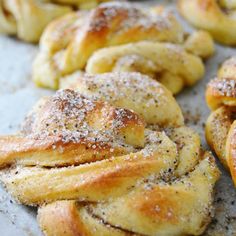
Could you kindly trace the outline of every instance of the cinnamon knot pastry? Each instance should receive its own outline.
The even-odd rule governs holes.
[[[43,232],[47,235],[150,235],[198,235],[203,233],[210,220],[212,208],[212,194],[215,183],[219,177],[219,172],[211,154],[201,150],[199,137],[195,132],[184,125],[181,111],[171,93],[163,86],[155,81],[136,73],[120,73],[73,79],[78,82],[77,91],[69,89],[59,90],[55,95],[42,99],[27,117],[20,133],[14,136],[0,137],[0,165],[6,168],[1,171],[1,179],[13,196],[21,202],[28,205],[40,205],[38,220]],[[164,105],[172,109],[173,114],[171,119],[165,114],[159,113]],[[139,77],[145,82],[143,86],[138,85]],[[116,87],[119,80],[120,88],[119,94]],[[102,83],[107,78],[111,83]],[[134,107],[135,112],[128,108]],[[137,101],[137,106],[132,105]],[[149,90],[145,90],[149,84]]]
[[[70,12],[75,8],[88,8],[95,7],[98,3],[107,0],[85,0],[87,1],[79,0],[21,0],[0,0],[0,32],[6,34],[15,35],[19,38],[25,41],[34,43],[38,42],[41,35],[44,29],[49,22],[58,17]]]
[[[236,9],[236,5],[235,1],[227,0],[178,0],[178,6],[179,10],[183,17],[196,27],[208,31],[212,35],[214,39],[223,44],[227,45],[236,46],[236,21],[235,17]]]
[[[210,116],[206,124],[206,137],[209,144],[216,153],[219,158],[226,168],[230,170],[233,180],[236,186],[236,142],[236,95],[236,58],[232,58],[224,62],[220,69],[218,73],[218,77],[211,81],[208,85],[206,92],[206,98],[208,105],[212,111]]]
[[[71,74],[79,70],[92,74],[119,71],[127,72],[134,71],[146,74],[166,85],[175,94],[181,91],[183,87],[192,85],[202,78],[204,73],[204,66],[201,58],[208,58],[214,51],[214,46],[212,38],[208,33],[200,31],[196,32],[192,35],[186,35],[181,26],[172,14],[159,7],[147,9],[128,3],[113,2],[102,4],[95,9],[88,13],[72,13],[53,22],[46,29],[41,39],[40,47],[40,51],[34,63],[33,76],[35,83],[40,86],[57,89],[60,81],[63,77]],[[205,41],[204,45],[201,41]]]

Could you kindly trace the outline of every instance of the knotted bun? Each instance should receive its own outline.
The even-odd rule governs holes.
[[[165,9],[159,7],[151,8],[142,8],[130,3],[111,2],[102,4],[95,9],[88,13],[73,13],[55,21],[50,24],[45,31],[41,39],[40,47],[40,51],[34,63],[33,76],[35,83],[40,86],[57,89],[62,77],[69,75],[78,71],[84,71],[92,74],[117,71],[123,71],[127,72],[134,71],[146,74],[166,85],[173,93],[177,93],[181,91],[183,87],[192,85],[202,78],[204,74],[204,66],[200,57],[206,58],[213,54],[214,50],[214,45],[211,36],[205,32],[196,32],[192,35],[186,35],[181,26],[174,16]],[[201,41],[205,41],[204,45]]]
[[[23,204],[40,206],[38,221],[45,235],[153,235],[165,233],[175,235],[191,234],[196,235],[202,234],[210,220],[210,213],[212,209],[212,194],[215,183],[219,177],[219,172],[211,154],[201,149],[199,136],[192,130],[184,125],[181,111],[171,93],[162,85],[146,76],[136,73],[115,73],[95,76],[87,75],[85,77],[76,75],[63,86],[73,86],[75,90],[69,89],[59,90],[55,95],[42,99],[26,118],[20,133],[14,136],[4,136],[0,138],[0,163],[2,168],[1,179],[10,193]],[[160,112],[166,107],[173,109],[169,112]],[[54,227],[57,222],[59,227]],[[138,105],[134,106],[135,100]],[[134,111],[130,110],[133,106]]]
[[[236,59],[232,58],[225,61],[219,70],[218,77],[211,81],[208,85],[206,92],[206,98],[208,105],[212,111],[210,116],[206,124],[206,137],[209,144],[216,153],[226,168],[230,170],[234,182],[236,185],[236,177],[235,179],[236,171],[235,143],[236,121],[236,72]]]

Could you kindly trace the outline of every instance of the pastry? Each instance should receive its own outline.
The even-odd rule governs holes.
[[[235,186],[236,184],[236,158],[235,154],[236,150],[236,104],[236,58],[231,58],[224,62],[218,73],[218,76],[209,83],[207,87],[206,94],[207,105],[211,108],[212,112],[207,121],[206,126],[206,137],[209,144],[216,153],[219,158],[225,167],[230,170]]]
[[[236,6],[235,1],[221,0],[178,0],[178,8],[183,17],[194,26],[200,29],[208,31],[213,37],[217,41],[223,44],[232,46],[236,46],[236,25],[235,12]]]
[[[77,84],[76,90],[68,89],[59,90],[55,95],[42,99],[27,116],[20,133],[14,136],[0,136],[0,164],[2,168],[0,178],[10,193],[20,202],[27,205],[39,205],[38,220],[41,228],[45,235],[155,235],[199,235],[203,233],[210,221],[212,208],[213,194],[213,188],[220,174],[211,154],[200,149],[200,137],[192,130],[184,125],[183,118],[180,108],[171,94],[164,86],[144,75],[137,73],[116,73],[94,76],[67,78],[68,83],[62,86],[71,86]],[[161,112],[165,106],[171,109],[170,113]],[[142,87],[138,82],[142,81]]]
[[[96,4],[103,1],[89,0],[51,0],[0,0],[0,32],[2,33],[16,36],[22,40],[28,42],[37,43],[44,29],[50,21],[58,17],[70,12],[75,8],[88,8],[96,6]]]
[[[200,31],[188,36],[183,30],[182,27],[171,13],[161,7],[143,8],[130,3],[111,2],[102,4],[95,9],[88,13],[72,13],[53,22],[46,29],[41,39],[40,47],[40,51],[34,63],[33,76],[35,83],[40,86],[57,89],[62,77],[69,75],[77,71],[83,71],[94,74],[98,73],[118,71],[128,72],[133,71],[144,73],[163,83],[175,94],[181,91],[183,87],[192,85],[202,78],[204,73],[204,66],[201,58],[206,58],[213,54],[214,50],[214,45],[211,37],[207,32]],[[204,45],[201,41],[205,41]]]

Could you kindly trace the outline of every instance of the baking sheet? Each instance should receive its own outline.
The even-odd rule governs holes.
[[[11,134],[19,130],[19,126],[27,113],[39,98],[52,93],[51,91],[40,89],[35,87],[30,78],[32,62],[38,50],[37,46],[26,44],[10,37],[0,36],[0,124],[0,134]],[[206,62],[206,74],[203,80],[194,87],[186,90],[176,97],[186,117],[187,124],[195,129],[201,135],[203,147],[209,149],[204,138],[204,126],[206,119],[209,115],[209,111],[205,103],[204,93],[206,84],[211,78],[215,76],[218,66],[227,58],[232,55],[236,55],[236,49],[216,45],[217,52],[214,56]],[[0,236],[25,236],[31,235],[38,236],[42,235],[38,227],[36,220],[36,209],[27,207],[14,203],[13,199],[0,186]],[[219,166],[222,172],[222,176],[216,187],[215,208],[215,216],[213,222],[204,235],[231,236],[236,235],[236,191],[233,186],[230,176],[219,163]],[[166,1],[143,1],[147,4],[160,3],[167,5],[179,17],[174,6],[173,1]],[[183,22],[187,31],[192,31],[186,22]]]

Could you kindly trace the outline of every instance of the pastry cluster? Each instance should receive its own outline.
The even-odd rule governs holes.
[[[22,40],[34,43],[38,42],[43,31],[47,24],[57,17],[62,16],[78,8],[87,9],[96,6],[99,2],[104,2],[107,0],[0,0],[0,32],[3,33],[16,36]]]
[[[0,179],[8,191],[22,204],[38,207],[38,222],[46,236],[107,236],[202,235],[211,220],[213,213],[214,187],[220,176],[220,172],[211,153],[202,149],[199,135],[185,125],[182,112],[174,97],[186,87],[193,85],[203,78],[205,73],[204,60],[213,55],[215,49],[213,38],[224,44],[236,45],[235,16],[236,5],[234,1],[194,0],[178,0],[178,8],[182,15],[197,28],[201,29],[190,34],[185,31],[172,12],[160,6],[149,7],[127,2],[100,0],[0,0],[0,31],[7,34],[14,35],[27,42],[38,42],[40,37],[39,52],[33,64],[32,77],[37,86],[58,90],[52,95],[41,99],[26,117],[20,131],[14,135],[0,136]],[[236,58],[231,58],[222,64],[217,77],[208,84],[206,92],[207,103],[211,110],[206,126],[206,138],[210,146],[230,173],[236,186]]]
[[[162,83],[175,94],[179,92],[186,86],[190,86],[194,84],[202,78],[204,74],[204,66],[202,58],[206,58],[214,53],[214,44],[210,35],[206,32],[202,31],[198,31],[190,35],[186,34],[174,15],[161,7],[145,8],[129,3],[112,2],[102,4],[90,12],[74,12],[61,18],[51,23],[44,32],[40,44],[40,51],[35,61],[33,71],[33,77],[36,84],[40,86],[56,89],[58,89],[60,82],[64,77],[80,71],[92,74],[97,74],[109,72],[139,72],[148,75]]]
[[[1,159],[1,166],[6,168],[1,171],[1,179],[9,192],[20,202],[27,205],[39,206],[38,221],[43,232],[47,235],[168,235],[198,235],[203,233],[211,218],[214,185],[219,177],[219,172],[211,154],[202,150],[200,146],[200,137],[192,130],[184,125],[182,113],[171,93],[162,85],[148,77],[137,73],[112,73],[103,75],[83,77],[79,76],[72,80],[77,89],[68,89],[60,90],[53,96],[44,98],[37,104],[27,117],[19,134],[0,138]]]
[[[235,186],[236,184],[236,57],[228,59],[226,62],[225,61],[219,70],[218,76],[209,83],[206,92],[206,97],[208,106],[212,109],[211,115],[210,115],[206,124],[206,137],[209,144],[216,153],[219,158],[226,168],[230,170]]]

